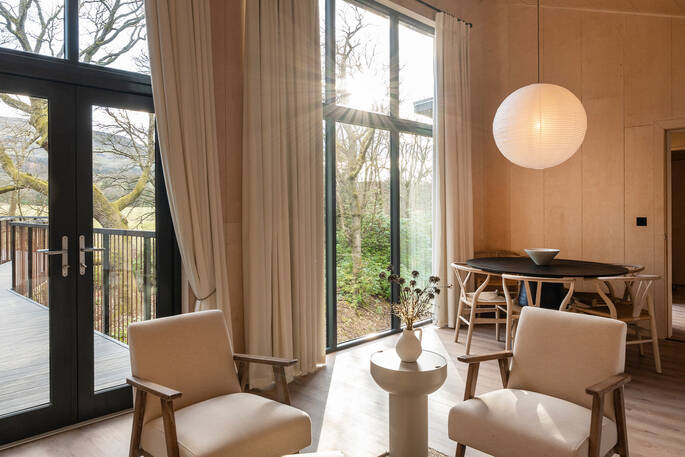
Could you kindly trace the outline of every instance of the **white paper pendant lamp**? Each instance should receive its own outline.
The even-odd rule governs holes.
[[[580,147],[584,139],[587,127],[587,116],[581,101],[569,90],[558,85],[535,83],[521,88],[510,94],[498,108],[493,123],[493,134],[497,145],[502,154],[513,163],[526,168],[541,169],[557,166],[570,158]]]

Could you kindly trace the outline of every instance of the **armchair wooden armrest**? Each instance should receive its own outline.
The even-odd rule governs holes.
[[[241,354],[234,354],[234,360],[238,365],[238,373],[241,389],[245,392],[249,387],[249,371],[248,367],[250,363],[263,364],[272,366],[274,374],[274,378],[276,386],[278,400],[286,405],[290,405],[290,397],[284,368],[295,365],[298,361],[297,359],[281,358],[268,356]]]
[[[459,361],[467,364],[478,363],[485,361],[506,359],[513,356],[513,351],[500,351],[492,353],[483,354],[463,355],[457,357]]]
[[[242,354],[234,354],[234,360],[241,362],[264,364],[268,365],[285,367],[292,366],[296,364],[298,360],[296,359],[279,358],[275,357],[254,355]]]
[[[628,455],[627,430],[624,401],[624,385],[631,381],[631,377],[624,373],[612,376],[600,382],[586,388],[586,393],[592,395],[593,399],[591,414],[591,419],[589,445],[589,457],[600,457],[600,444],[601,440],[602,424],[604,413],[604,398],[606,394],[613,393],[614,409],[618,437],[617,444],[613,451],[621,455]]]
[[[631,381],[631,376],[627,374],[623,373],[618,375],[612,376],[600,382],[586,388],[586,393],[595,396],[599,395],[603,395],[613,391],[616,389],[621,387]]]
[[[133,420],[129,454],[129,457],[137,457],[141,455],[147,455],[140,447],[140,443],[146,406],[147,394],[151,394],[160,398],[162,415],[165,432],[165,437],[168,457],[179,457],[179,451],[173,405],[173,400],[182,396],[181,392],[155,383],[150,381],[132,376],[126,378],[126,383],[136,388]]]
[[[146,392],[166,400],[172,400],[181,397],[182,393],[173,389],[155,383],[150,381],[132,376],[126,377],[126,383],[138,389]]]
[[[485,361],[498,360],[503,387],[506,389],[509,375],[509,360],[513,355],[513,351],[500,351],[498,352],[484,354],[464,355],[458,357],[459,361],[468,364],[467,378],[465,387],[464,400],[470,399],[474,397],[480,363]]]

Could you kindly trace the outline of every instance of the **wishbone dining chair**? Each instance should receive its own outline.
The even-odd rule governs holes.
[[[515,336],[516,324],[520,316],[522,307],[518,302],[518,298],[509,293],[509,287],[506,281],[517,281],[523,284],[527,299],[527,306],[540,307],[542,301],[541,296],[543,284],[559,284],[566,288],[567,292],[559,306],[559,311],[566,311],[571,300],[575,289],[575,278],[559,278],[539,277],[508,274],[502,274],[502,283],[504,294],[506,301],[506,326],[505,349],[510,350]],[[535,284],[534,296],[531,287],[531,283]]]

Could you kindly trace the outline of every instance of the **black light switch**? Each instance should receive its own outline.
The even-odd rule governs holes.
[[[637,217],[636,220],[636,225],[639,226],[647,226],[647,217]]]

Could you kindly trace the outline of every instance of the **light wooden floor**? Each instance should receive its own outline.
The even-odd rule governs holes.
[[[291,386],[293,404],[308,412],[312,416],[314,441],[309,450],[342,449],[350,457],[376,457],[387,448],[387,395],[375,385],[368,372],[368,357],[374,351],[393,346],[396,337],[389,337],[328,356],[328,365],[314,374],[295,381]],[[654,373],[653,361],[648,347],[646,356],[640,358],[636,347],[629,348],[627,360],[627,371],[634,376],[626,391],[626,399],[631,457],[685,457],[685,343],[665,341],[661,344],[664,375]],[[76,430],[70,431],[0,453],[2,457],[83,456],[122,457],[126,455],[132,416],[129,414]],[[452,343],[453,331],[428,326],[424,336],[424,346],[448,357],[448,380],[442,388],[430,397],[430,422],[429,439],[431,447],[452,456],[456,445],[447,438],[447,415],[449,408],[462,397],[466,368],[456,361],[456,356],[464,351],[464,345]],[[494,329],[489,326],[480,326],[475,330],[472,353],[500,350],[503,344],[494,341]],[[483,364],[479,376],[478,393],[501,388],[496,364]],[[469,449],[467,457],[485,455]]]
[[[0,264],[0,415],[47,403],[49,399],[49,310],[45,307],[10,291],[11,283],[11,263]],[[95,375],[95,389],[97,390],[122,384],[130,371],[128,347],[99,333],[94,333]]]

